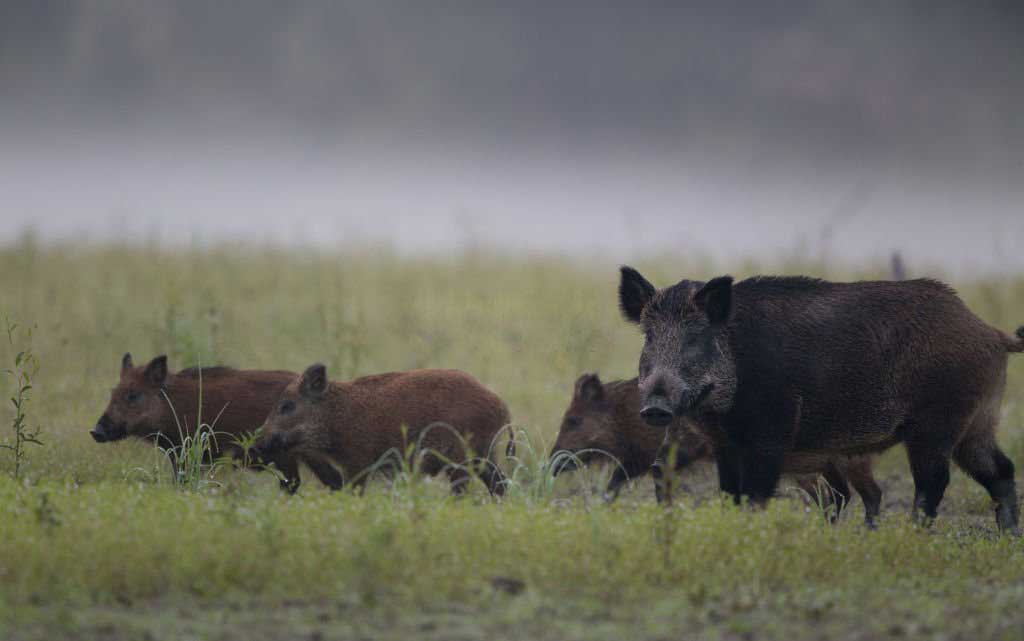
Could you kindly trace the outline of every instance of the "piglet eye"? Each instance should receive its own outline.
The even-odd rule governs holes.
[[[287,400],[282,402],[279,408],[279,413],[283,415],[289,414],[294,411],[295,407],[295,403],[291,400]]]

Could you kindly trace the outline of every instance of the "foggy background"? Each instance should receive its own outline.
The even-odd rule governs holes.
[[[12,242],[30,229],[39,239],[179,243],[250,242],[335,247],[379,241],[402,252],[445,252],[467,246],[589,255],[620,261],[647,252],[700,253],[726,266],[745,257],[776,259],[796,253],[856,263],[902,251],[913,273],[935,266],[954,273],[1024,270],[1024,13],[1015,2],[635,2],[601,3],[368,1],[360,2],[14,1],[0,3],[0,242]]]

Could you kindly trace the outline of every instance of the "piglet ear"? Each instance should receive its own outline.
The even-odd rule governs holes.
[[[733,278],[729,276],[721,276],[708,281],[694,296],[694,303],[698,309],[704,312],[712,324],[718,324],[726,322],[729,318],[732,308],[732,298]]]
[[[122,359],[121,366],[122,374],[133,367],[133,361],[130,353],[126,352]]]
[[[602,383],[597,374],[585,374],[577,380],[575,387],[575,394],[576,398],[584,402],[594,402],[602,400],[604,396],[604,391]]]
[[[326,390],[327,382],[326,369],[324,365],[318,363],[307,368],[303,374],[300,383],[299,390],[301,395],[308,398],[317,398],[322,396]]]
[[[160,355],[153,359],[147,366],[144,373],[146,380],[155,385],[162,386],[166,380],[168,372],[166,355]]]

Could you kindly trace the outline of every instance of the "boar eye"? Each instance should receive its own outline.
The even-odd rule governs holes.
[[[283,415],[289,414],[294,411],[296,406],[294,402],[290,400],[287,400],[282,402],[279,408],[279,413]]]
[[[582,423],[581,417],[576,416],[571,416],[566,418],[566,423],[567,427],[571,429],[575,429],[579,427]]]
[[[126,401],[129,403],[135,403],[139,401],[142,397],[142,393],[135,391],[129,391],[126,395]]]

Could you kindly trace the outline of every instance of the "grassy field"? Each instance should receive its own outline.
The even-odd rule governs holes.
[[[410,639],[623,639],[716,638],[735,639],[922,638],[1020,639],[1024,622],[1024,541],[997,536],[989,502],[981,488],[956,472],[935,527],[919,530],[907,518],[912,487],[902,450],[893,450],[878,465],[885,496],[880,530],[865,532],[859,502],[835,527],[788,490],[761,513],[730,506],[715,495],[712,469],[701,465],[685,481],[692,491],[669,511],[654,506],[649,481],[641,481],[614,506],[601,503],[599,488],[608,471],[588,470],[551,481],[539,473],[578,373],[597,370],[607,379],[633,376],[641,337],[621,320],[616,304],[617,264],[598,258],[571,260],[501,256],[482,252],[427,259],[401,258],[380,250],[329,255],[254,249],[164,250],[156,247],[44,248],[27,241],[0,250],[0,311],[33,331],[31,345],[40,365],[27,408],[28,425],[42,429],[16,481],[10,451],[0,451],[0,638],[5,639]],[[478,488],[464,499],[450,499],[442,481],[374,481],[365,496],[327,492],[309,475],[297,496],[282,496],[272,476],[223,469],[200,490],[186,491],[169,483],[167,468],[152,446],[137,442],[96,445],[87,433],[105,407],[125,350],[141,361],[166,352],[174,369],[198,363],[299,370],[321,360],[335,379],[422,366],[466,369],[507,400],[520,433],[520,460],[506,462],[513,480],[508,497],[496,503]],[[882,275],[831,271],[812,263],[719,265],[661,257],[638,264],[659,285],[727,270],[738,277],[763,272],[806,273],[844,279]],[[954,283],[977,314],[1007,331],[1024,323],[1024,276]],[[1011,362],[1001,441],[1024,470],[1024,356]],[[0,347],[0,364],[9,368],[29,338],[20,330]],[[0,414],[0,435],[10,443],[11,408]]]

